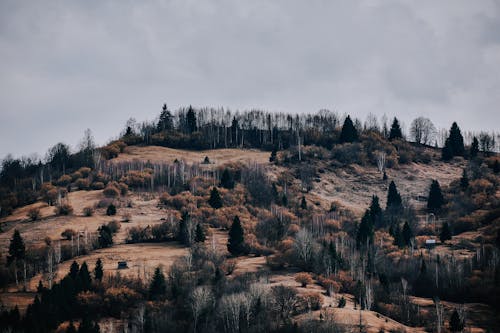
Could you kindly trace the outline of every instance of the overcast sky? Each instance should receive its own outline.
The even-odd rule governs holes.
[[[152,119],[158,115],[165,101],[172,110],[186,105],[224,107],[235,109],[259,108],[271,111],[313,112],[326,108],[364,119],[368,113],[398,117],[408,126],[413,118],[420,115],[430,117],[438,127],[448,127],[455,119],[463,129],[500,130],[500,1],[449,0],[367,1],[178,0],[152,1],[38,1],[0,0],[0,159],[10,152],[17,156],[36,152],[43,156],[47,148],[60,141],[75,146],[89,127],[100,144],[117,135],[130,116],[140,120]]]

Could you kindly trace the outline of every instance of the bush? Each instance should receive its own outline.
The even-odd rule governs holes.
[[[346,299],[342,296],[339,300],[338,304],[338,308],[344,308],[346,305]]]
[[[94,181],[91,185],[91,188],[94,190],[100,190],[104,189],[104,183],[99,181],[95,182]]]
[[[86,206],[88,207],[83,208],[83,212],[84,216],[89,217],[93,215],[94,213],[94,209],[92,207]]]
[[[356,164],[363,165],[366,161],[366,156],[364,152],[363,147],[360,143],[345,143],[347,144],[337,145],[332,149],[332,158],[336,160],[340,163],[346,165],[352,164]]]
[[[297,306],[297,312],[302,313],[306,312],[310,310],[315,311],[321,309],[323,303],[323,299],[321,295],[318,293],[307,293],[302,295],[301,295],[296,299],[298,299]]]
[[[66,229],[61,233],[61,235],[62,237],[68,240],[70,240],[75,237],[77,233],[72,229],[68,229],[70,228]]]
[[[108,184],[104,190],[103,193],[105,197],[110,198],[115,198],[119,196],[120,194],[120,192],[118,188],[112,184]]]
[[[112,220],[114,221],[111,221],[106,225],[113,234],[117,232],[121,227],[121,226],[120,222],[116,221]]]
[[[68,203],[63,203],[65,204],[58,205],[55,210],[56,215],[65,215],[65,216],[73,214],[73,210],[72,206]]]
[[[89,188],[90,186],[90,181],[86,178],[79,178],[75,183],[75,184],[79,190],[85,190]]]
[[[109,204],[109,206],[108,206],[106,211],[106,215],[111,216],[116,215],[117,210],[115,205],[113,204]]]
[[[41,218],[40,208],[32,208],[28,211],[27,216],[33,221],[35,221]]]
[[[59,186],[65,187],[69,185],[71,183],[72,179],[72,177],[68,175],[63,175],[57,180],[56,184]]]
[[[296,282],[300,283],[303,288],[304,288],[308,285],[306,284],[311,284],[313,281],[311,275],[308,273],[302,272],[297,274],[296,273],[295,280]]]

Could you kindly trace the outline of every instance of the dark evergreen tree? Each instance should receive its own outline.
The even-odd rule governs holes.
[[[282,200],[281,202],[282,206],[287,207],[288,205],[288,198],[286,194],[287,193],[283,193]]]
[[[232,174],[229,170],[230,169],[225,168],[222,174],[221,179],[220,185],[224,188],[229,189],[233,189],[235,185],[235,183]]]
[[[392,180],[389,186],[387,200],[387,205],[386,209],[389,210],[398,210],[402,208],[402,200],[394,182]]]
[[[156,300],[160,299],[165,295],[166,291],[166,284],[165,277],[160,267],[157,267],[155,270],[154,275],[149,288],[149,299],[152,300]]]
[[[79,330],[78,328],[78,333],[98,333],[99,331],[95,324],[93,324],[89,317],[90,316],[84,316],[80,325]]]
[[[157,126],[157,130],[160,131],[171,131],[173,128],[173,117],[171,113],[168,109],[166,104],[164,104],[159,119]]]
[[[391,141],[397,139],[402,139],[402,131],[397,118],[394,118],[393,123],[392,123],[389,135],[389,140]]]
[[[43,285],[41,280],[39,280],[39,283],[37,287],[37,291],[38,293],[42,293],[45,289],[45,287]]]
[[[306,210],[307,208],[307,202],[304,195],[303,197],[302,195],[301,204],[301,209]]]
[[[113,237],[111,229],[106,225],[102,225],[98,230],[99,235],[98,236],[98,242],[100,247],[102,248],[106,248],[112,246],[113,242]]]
[[[464,324],[461,319],[456,309],[455,309],[452,314],[450,320],[450,331],[453,332],[461,332],[464,328]]]
[[[70,267],[69,276],[72,280],[76,280],[78,276],[79,270],[79,266],[77,262],[75,261],[74,260]]]
[[[84,261],[80,268],[78,275],[80,279],[82,288],[83,291],[87,291],[90,289],[91,285],[91,277],[88,268],[87,263]]]
[[[496,174],[500,173],[500,163],[498,159],[496,159],[493,163],[492,167],[491,167],[493,172]]]
[[[370,216],[372,220],[372,223],[374,227],[382,227],[384,226],[382,210],[379,203],[379,199],[377,195],[373,195],[369,210],[370,210]]]
[[[464,156],[465,151],[464,146],[463,137],[459,127],[455,121],[450,129],[449,136],[446,140],[445,145],[442,152],[442,156],[443,160],[448,160],[455,156]]]
[[[112,216],[116,215],[116,206],[114,204],[110,204],[107,208],[106,213],[108,216]]]
[[[477,138],[477,137],[474,136],[473,139],[470,149],[470,157],[473,158],[477,156],[479,152],[479,142]]]
[[[358,133],[350,117],[351,116],[347,116],[342,127],[339,140],[340,143],[346,143],[358,141]]]
[[[181,219],[179,223],[179,233],[177,237],[178,241],[179,241],[185,245],[190,245],[191,241],[191,240],[188,228],[189,219],[190,219],[188,212],[184,212]]]
[[[395,245],[401,248],[404,247],[405,243],[404,240],[399,223],[396,223],[396,226],[391,228],[393,229],[392,233],[394,240],[394,245]]]
[[[219,192],[216,187],[213,187],[211,191],[209,200],[208,202],[211,207],[215,209],[218,209],[222,207],[223,205],[222,200],[220,196]]]
[[[411,245],[411,241],[413,237],[413,233],[410,226],[407,221],[405,221],[402,232],[402,235],[404,243],[406,246],[410,246]]]
[[[244,241],[244,231],[238,216],[235,216],[233,222],[229,231],[229,235],[227,247],[229,252],[235,256],[243,254],[245,252]]]
[[[442,243],[444,243],[448,240],[452,240],[452,236],[451,231],[447,222],[444,222],[440,233],[440,239]]]
[[[467,169],[464,169],[462,175],[461,179],[460,180],[460,185],[461,189],[465,191],[469,186],[469,181],[468,176],[466,170]]]
[[[277,150],[276,147],[274,147],[271,153],[271,155],[269,159],[269,160],[271,163],[276,161],[277,154]]]
[[[103,266],[101,258],[98,258],[95,265],[94,274],[95,280],[101,282],[103,277]]]
[[[428,211],[431,212],[436,213],[440,211],[444,203],[444,197],[443,197],[439,183],[437,180],[433,180],[430,187],[428,199],[427,206]]]
[[[197,224],[195,234],[195,242],[205,242],[206,238],[205,233],[201,224]]]
[[[356,239],[357,249],[361,248],[373,243],[373,237],[374,233],[371,214],[369,209],[367,209],[360,223],[357,232]]]
[[[187,129],[188,133],[192,133],[196,131],[197,131],[197,122],[196,115],[194,109],[190,106],[186,115],[186,117]]]
[[[17,229],[15,229],[13,235],[12,239],[10,241],[9,250],[9,254],[7,258],[7,265],[9,265],[13,262],[15,262],[20,261],[25,259],[26,252],[25,245],[20,233]]]

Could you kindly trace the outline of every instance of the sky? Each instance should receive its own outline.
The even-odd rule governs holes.
[[[355,1],[311,0],[144,0],[32,1],[0,0],[0,159],[10,152],[17,156],[37,153],[43,157],[48,148],[61,141],[75,147],[89,127],[98,143],[103,145],[122,130],[127,119],[151,120],[158,116],[164,102],[172,109],[190,105],[197,107],[211,106],[242,110],[253,108],[280,112],[307,113],[328,109],[363,119],[369,114],[396,116],[407,126],[418,116],[429,117],[437,127],[449,128],[452,121],[457,121],[463,130],[500,130],[500,2],[484,0]]]

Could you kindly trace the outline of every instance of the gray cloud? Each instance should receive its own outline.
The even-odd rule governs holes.
[[[121,130],[127,118],[153,119],[164,101],[172,108],[192,104],[196,106],[221,106],[239,109],[256,107],[274,111],[308,112],[329,108],[364,119],[368,113],[396,115],[408,124],[417,115],[429,116],[439,127],[448,127],[454,119],[466,129],[498,130],[500,97],[500,7],[497,1],[446,0],[442,1],[336,1],[244,0],[196,1],[191,0],[111,1],[29,1],[1,0],[0,9],[0,157],[11,151],[17,155],[33,152],[42,153],[55,142],[64,141],[74,146],[87,128],[91,128],[100,144]]]

